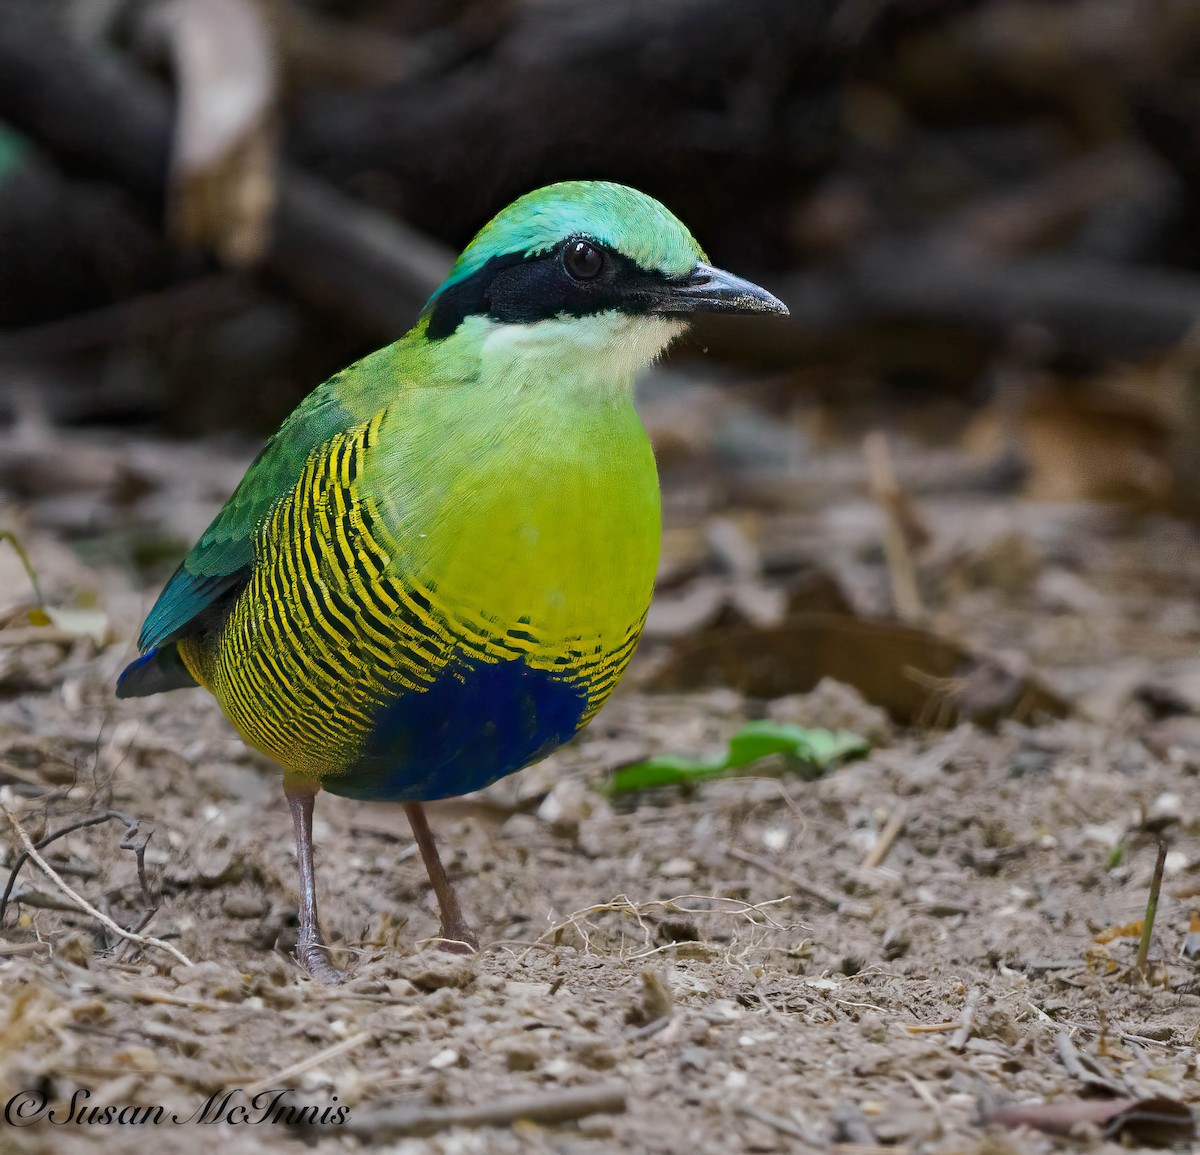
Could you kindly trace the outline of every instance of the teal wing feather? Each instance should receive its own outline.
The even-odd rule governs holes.
[[[277,502],[295,485],[311,452],[354,421],[339,399],[335,387],[341,373],[310,394],[266,444],[224,507],[177,569],[146,618],[138,642],[143,652],[170,644],[246,582],[254,561],[254,536]]]

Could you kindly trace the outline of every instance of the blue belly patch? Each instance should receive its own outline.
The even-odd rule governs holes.
[[[361,800],[426,801],[461,795],[481,788],[551,752],[575,734],[588,704],[586,689],[515,659],[501,662],[463,662],[447,667],[430,687],[422,692],[403,689],[375,715],[373,731],[360,758],[344,773],[325,778],[321,786],[332,793]]]

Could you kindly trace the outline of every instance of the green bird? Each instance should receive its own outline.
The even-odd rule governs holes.
[[[118,698],[199,685],[209,690],[244,740],[279,763],[295,829],[302,902],[296,958],[314,978],[336,982],[318,921],[311,824],[316,793],[403,802],[440,906],[442,946],[469,952],[478,946],[439,858],[421,803],[475,791],[546,756],[588,724],[610,694],[634,653],[650,602],[660,546],[660,496],[653,451],[633,405],[634,378],[682,332],[694,311],[787,314],[786,306],[762,288],[711,266],[687,228],[659,202],[629,187],[573,180],[525,194],[491,220],[468,245],[409,333],[317,386],[270,438],[228,501],[169,581],[143,624],[137,657],[117,680]]]

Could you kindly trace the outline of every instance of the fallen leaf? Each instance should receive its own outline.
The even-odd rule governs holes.
[[[755,721],[747,724],[731,738],[726,753],[705,758],[692,758],[676,755],[661,755],[619,768],[613,773],[609,787],[611,793],[618,794],[665,786],[686,784],[729,775],[763,758],[773,755],[784,755],[790,769],[813,777],[846,759],[863,755],[869,750],[869,742],[850,732],[798,727],[766,721]]]
[[[52,626],[65,633],[92,639],[100,647],[107,641],[109,630],[109,617],[104,611],[97,609],[42,607],[30,611],[29,618],[31,624],[37,626]]]
[[[1140,938],[1143,928],[1143,920],[1139,919],[1129,923],[1109,927],[1095,935],[1094,940],[1097,944],[1103,945],[1113,941],[1118,938]]]
[[[750,696],[771,699],[810,691],[826,676],[855,687],[867,701],[884,708],[896,721],[949,727],[964,717],[985,725],[1010,717],[1022,720],[1069,715],[1070,704],[1033,679],[1008,670],[995,661],[927,630],[890,621],[866,620],[843,614],[801,614],[777,627],[730,626],[678,643],[670,660],[647,681],[647,690],[679,693],[714,686],[732,687]]]

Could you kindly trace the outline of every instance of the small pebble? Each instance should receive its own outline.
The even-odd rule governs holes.
[[[680,857],[676,857],[669,860],[661,865],[658,872],[661,877],[668,878],[679,878],[690,877],[696,871],[696,865],[692,860]]]

